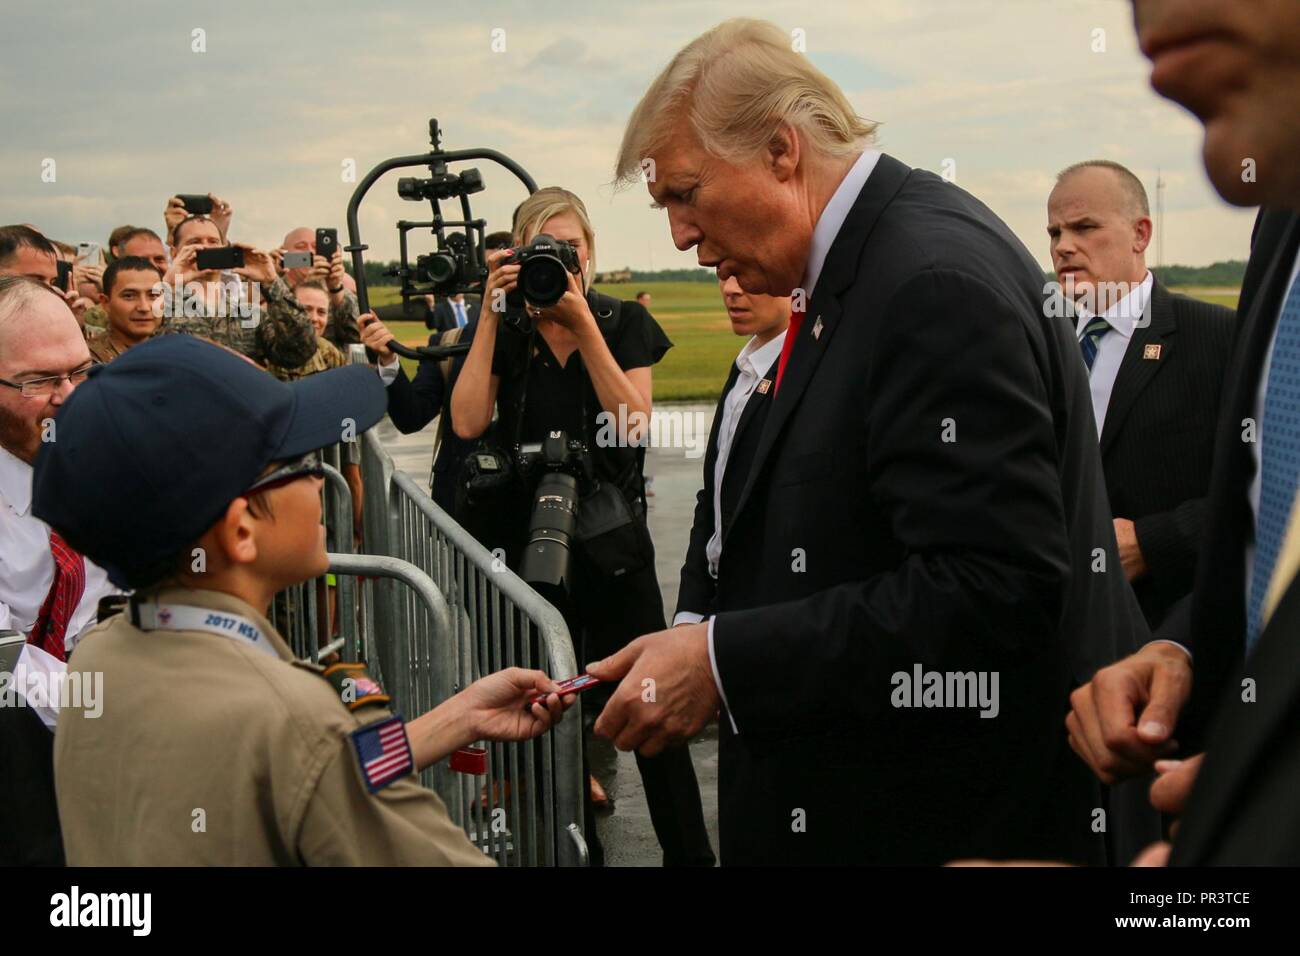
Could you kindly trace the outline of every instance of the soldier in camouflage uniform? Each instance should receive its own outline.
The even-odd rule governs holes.
[[[234,244],[244,250],[245,265],[227,273],[197,270],[195,262],[198,250],[223,245],[217,226],[205,217],[192,216],[177,225],[173,234],[177,245],[171,267],[164,279],[163,323],[158,334],[183,333],[197,335],[240,352],[260,364],[293,369],[311,360],[317,350],[316,336],[306,314],[281,281],[277,281],[272,254],[241,244]]]
[[[313,265],[309,268],[287,269],[282,271],[281,278],[287,288],[294,289],[302,282],[319,281],[326,290],[329,298],[329,319],[322,336],[345,351],[349,344],[360,343],[359,307],[356,295],[346,287],[347,277],[341,250],[336,250],[330,259],[315,254],[315,232],[307,227],[298,227],[286,234],[280,252],[297,252],[308,251],[313,253]]]
[[[157,307],[160,294],[162,273],[149,259],[133,256],[120,256],[106,269],[103,276],[103,290],[99,295],[99,306],[106,316],[106,329],[87,336],[87,345],[97,360],[105,364],[156,333],[160,319],[160,311]]]
[[[344,353],[324,336],[330,317],[330,302],[328,292],[322,282],[308,280],[299,283],[294,289],[293,296],[303,310],[314,331],[317,347],[315,352],[306,362],[295,367],[287,367],[274,363],[268,363],[267,368],[274,376],[283,381],[292,381],[327,369],[341,367],[348,363]]]

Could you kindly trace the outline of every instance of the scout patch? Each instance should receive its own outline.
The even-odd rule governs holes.
[[[341,700],[351,712],[367,706],[388,704],[391,699],[374,679],[369,676],[364,664],[356,662],[341,662],[330,665],[322,671],[321,675],[331,683]]]
[[[403,719],[399,714],[386,719],[375,722],[359,729],[351,735],[357,754],[362,776],[370,793],[375,793],[414,770],[414,762]]]

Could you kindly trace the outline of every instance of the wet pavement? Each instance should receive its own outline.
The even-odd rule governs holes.
[[[669,624],[676,605],[679,572],[688,539],[697,492],[702,485],[703,450],[713,411],[712,404],[656,405],[657,420],[652,426],[652,444],[646,459],[646,474],[652,478],[648,520],[656,551],[657,570]],[[608,741],[592,737],[588,748],[593,770],[612,800],[613,810],[598,813],[597,826],[609,866],[659,866],[662,860],[633,755],[618,752]],[[427,487],[436,421],[417,434],[402,436],[386,418],[377,426],[382,442],[398,467]],[[710,725],[691,745],[692,758],[701,789],[704,812],[715,854],[717,850],[717,725]]]

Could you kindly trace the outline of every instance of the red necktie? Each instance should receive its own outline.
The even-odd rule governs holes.
[[[36,645],[60,660],[66,660],[65,637],[68,625],[83,595],[85,587],[85,569],[83,556],[71,548],[57,533],[51,530],[49,544],[54,563],[54,576],[48,593],[28,638],[28,642]]]
[[[805,317],[805,312],[796,310],[791,313],[790,321],[779,359],[777,374],[773,393],[774,397],[779,390],[782,378],[794,343]]]

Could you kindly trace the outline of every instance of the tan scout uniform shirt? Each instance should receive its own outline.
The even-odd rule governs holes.
[[[366,788],[351,735],[359,726],[390,715],[381,706],[348,711],[330,684],[310,667],[294,664],[288,646],[264,617],[233,596],[215,591],[168,589],[156,596],[160,603],[183,604],[244,616],[270,638],[279,661],[245,641],[203,631],[139,630],[124,613],[87,632],[68,663],[68,672],[103,673],[98,718],[91,707],[63,707],[55,737],[55,782],[68,865],[490,865],[490,861],[450,819],[440,799],[409,774],[371,795]]]

